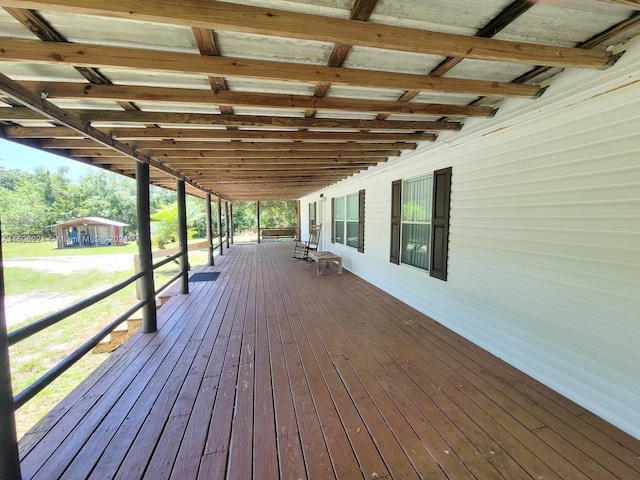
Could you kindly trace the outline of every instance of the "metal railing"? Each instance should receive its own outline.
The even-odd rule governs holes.
[[[137,311],[149,303],[149,299],[142,299],[114,320],[43,375],[15,396],[13,401],[15,411],[21,407],[66,371],[100,343],[102,339],[123,323]],[[7,334],[8,346],[14,345],[28,338],[105,299],[125,288],[144,276],[146,272],[137,270],[134,275],[119,283],[59,311],[38,320]],[[187,246],[188,251],[205,247],[210,248],[219,248],[228,236],[228,230],[212,238],[220,238],[220,242],[212,246],[208,240]],[[180,248],[178,252],[153,265],[152,271],[182,256],[184,253]],[[181,269],[179,273],[156,291],[156,295],[161,292],[185,273]],[[161,251],[155,251],[153,256],[164,255]]]

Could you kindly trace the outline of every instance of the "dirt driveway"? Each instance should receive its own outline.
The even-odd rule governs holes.
[[[109,272],[124,271],[131,269],[133,264],[133,254],[106,254],[104,255],[48,257],[37,257],[25,259],[4,260],[4,268],[16,267],[66,275],[93,269],[98,269]],[[36,294],[26,294],[5,296],[5,310],[8,325],[18,323],[28,318],[59,310],[89,295],[93,292],[73,296],[61,294],[57,292],[45,293],[41,292]]]

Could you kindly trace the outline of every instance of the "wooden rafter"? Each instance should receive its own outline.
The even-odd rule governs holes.
[[[326,142],[322,143],[314,142],[239,142],[235,143],[221,142],[188,142],[166,141],[138,141],[130,144],[143,153],[148,150],[194,150],[199,151],[203,150],[212,151],[247,151],[274,152],[294,150],[333,151],[341,150],[360,151],[372,151],[390,149],[398,149],[402,150],[415,149],[416,145],[412,143],[399,142],[395,143],[360,143],[352,142],[334,143]],[[111,151],[90,139],[48,139],[38,142],[41,148],[52,149],[101,149]]]
[[[153,123],[190,125],[254,127],[336,129],[355,130],[389,130],[432,131],[437,129],[443,122],[392,120],[370,120],[319,118],[278,117],[239,115],[228,115],[164,112],[145,112],[141,111],[125,112],[110,110],[78,110],[71,109],[67,111],[86,122],[99,123],[111,123],[144,124]],[[0,112],[0,121],[23,121],[42,120],[43,116],[39,113],[26,108],[2,108]]]
[[[5,8],[6,11],[21,23],[31,32],[42,40],[47,42],[68,43],[68,40],[51,26],[43,17],[36,12],[32,10],[12,8]],[[76,67],[76,70],[92,84],[99,85],[107,85],[112,84],[110,80],[100,72],[94,68],[90,67]]]
[[[23,82],[23,84],[36,93],[45,92],[49,99],[80,99],[85,98],[107,100],[131,100],[226,106],[242,106],[258,108],[269,108],[298,109],[311,108],[352,112],[379,113],[409,115],[424,115],[461,117],[476,116],[490,116],[494,113],[492,108],[460,105],[416,103],[340,98],[320,98],[313,96],[247,93],[226,91],[216,92],[192,89],[130,86],[101,86],[66,83],[40,82]]]
[[[350,15],[350,20],[367,21],[380,0],[356,0]],[[337,43],[334,48],[327,64],[328,67],[342,67],[348,55],[352,48],[352,45]],[[329,83],[317,83],[314,93],[314,97],[321,98],[326,96],[331,86]],[[316,115],[318,109],[307,109],[305,113],[305,117],[310,118]]]
[[[502,30],[518,18],[536,4],[540,0],[515,0],[475,34],[476,37],[491,38]],[[465,58],[461,56],[449,56],[444,60],[429,73],[429,76],[436,77],[442,77],[449,72]],[[419,94],[419,90],[412,89],[407,91],[400,97],[399,101],[409,102]],[[381,114],[377,119],[384,119],[387,115]],[[488,97],[484,94],[483,97]],[[487,96],[492,98],[492,95]]]
[[[0,6],[8,7],[90,14],[203,28],[232,30],[241,32],[370,47],[437,55],[540,65],[585,68],[601,68],[607,65],[611,57],[611,52],[584,50],[573,48],[505,41],[400,27],[250,6],[211,0],[205,3],[194,0],[177,3],[170,0],[161,0],[133,3],[126,0],[112,0],[108,2],[87,2],[83,0],[54,0],[40,1],[18,0],[0,0]]]
[[[46,42],[68,43],[68,41],[61,33],[56,30],[37,12],[32,10],[11,8],[4,9],[26,27],[30,32],[34,33],[37,37]],[[90,84],[97,85],[111,85],[112,83],[110,79],[97,69],[89,66],[75,66],[75,70],[88,80]],[[126,101],[120,101],[116,102],[126,111],[135,111],[139,109],[133,103]]]
[[[531,97],[539,91],[539,87],[534,85],[514,85],[509,83],[449,78],[430,77],[421,75],[371,70],[313,66],[284,62],[195,55],[186,53],[166,52],[159,56],[153,51],[129,48],[83,44],[43,43],[38,41],[14,39],[0,39],[0,59],[6,60],[44,64],[122,68],[179,73],[190,73],[207,75],[258,78],[285,81],[314,82],[324,82],[339,85],[393,89],[410,89],[448,93],[488,94],[504,96]],[[225,92],[219,91],[220,96]]]
[[[306,150],[290,150],[273,152],[256,150],[247,150],[218,151],[208,150],[145,150],[145,154],[153,158],[159,158],[163,159],[174,158],[182,158],[203,159],[224,158],[228,159],[237,158],[328,158],[339,158],[344,157],[351,158],[384,157],[397,156],[401,154],[401,150],[387,150],[355,151],[335,149],[329,153],[324,151]],[[74,149],[67,152],[74,157],[96,157],[101,156],[102,151],[93,149]],[[111,156],[111,151],[104,150],[107,156]]]
[[[219,196],[218,194],[203,186],[197,184],[191,179],[182,174],[167,167],[161,163],[137,152],[131,147],[107,135],[66,111],[26,89],[5,75],[0,74],[0,92],[6,95],[42,116],[63,124],[67,127],[82,133],[112,150],[120,153],[136,161],[146,163],[155,168],[182,180],[203,191]]]
[[[223,130],[199,128],[195,129],[167,128],[111,128],[102,130],[120,140],[170,140],[183,143],[194,141],[203,141],[218,142],[236,140],[274,142],[309,141],[336,142],[406,142],[429,141],[435,140],[435,135],[431,133],[375,133],[300,131],[239,130],[231,132]],[[81,139],[86,137],[80,133],[65,127],[36,127],[6,126],[3,131],[8,138]],[[444,130],[455,131],[459,129],[460,125],[454,122],[434,122],[432,130]]]

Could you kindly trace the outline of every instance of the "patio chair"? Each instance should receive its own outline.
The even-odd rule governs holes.
[[[309,238],[306,242],[298,241],[295,242],[293,258],[299,259],[308,260],[308,254],[309,250],[313,250],[317,251],[320,235],[321,225],[312,225],[310,231]]]

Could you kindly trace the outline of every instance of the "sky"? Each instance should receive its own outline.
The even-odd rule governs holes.
[[[9,169],[18,169],[30,172],[34,172],[36,168],[43,167],[50,171],[56,171],[61,167],[68,167],[68,178],[73,180],[78,179],[84,175],[96,171],[96,167],[92,167],[76,161],[64,158],[32,148],[20,145],[0,138],[0,166]]]

